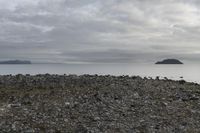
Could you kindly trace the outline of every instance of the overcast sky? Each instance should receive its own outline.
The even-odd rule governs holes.
[[[0,60],[15,59],[24,59],[31,60],[35,62],[47,62],[86,63],[90,62],[95,63],[121,63],[148,62],[166,58],[177,58],[185,60],[192,60],[196,61],[200,59],[200,0],[0,0]]]

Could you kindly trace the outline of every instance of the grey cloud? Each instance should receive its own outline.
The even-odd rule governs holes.
[[[146,57],[143,55],[150,56],[148,55],[154,56],[154,53],[143,53],[135,51],[127,50],[111,49],[107,49],[109,50],[93,51],[74,51],[63,53],[62,52],[62,56],[64,56],[68,58],[69,59],[65,61],[73,61],[80,62],[93,63],[91,62],[100,63],[131,63],[140,62],[141,58],[142,59]]]
[[[139,60],[144,61],[157,59],[171,56],[183,58],[189,60],[195,59],[198,52],[200,40],[198,36],[200,31],[200,4],[198,0],[193,0],[189,1],[185,0],[122,0],[86,0],[82,1],[66,0],[16,0],[12,3],[5,0],[0,0],[1,7],[0,8],[0,51],[1,59],[14,58],[27,58],[39,62],[43,61],[60,62],[96,62],[94,63],[112,62],[131,63]]]

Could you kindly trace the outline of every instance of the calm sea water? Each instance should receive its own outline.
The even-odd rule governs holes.
[[[170,79],[180,80],[182,78],[179,77],[183,77],[183,79],[187,81],[200,83],[200,63],[199,65],[195,64],[173,65],[164,65],[144,64],[34,64],[30,65],[0,65],[0,75],[14,74],[29,74],[33,75],[38,74],[43,74],[47,73],[52,74],[75,74],[79,75],[86,74],[92,74],[109,75],[107,74],[114,75],[131,75],[129,76],[138,75],[144,77],[151,77],[155,78],[156,76],[165,77],[169,78]]]

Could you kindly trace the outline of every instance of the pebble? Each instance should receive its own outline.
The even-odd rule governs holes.
[[[91,75],[83,75],[79,76],[73,75],[54,75],[47,74],[43,75],[37,75],[33,76],[29,75],[22,75],[14,76],[10,75],[4,76],[0,76],[0,106],[0,120],[0,132],[23,132],[27,133],[42,132],[58,132],[75,132],[79,133],[96,132],[141,132],[171,132],[175,131],[180,132],[200,132],[200,126],[199,122],[200,118],[199,112],[200,108],[200,93],[198,93],[200,86],[196,84],[187,84],[182,81],[175,81],[157,78],[158,79],[147,78],[143,79],[137,76],[132,77],[126,76],[122,76],[118,77],[109,75],[105,76]],[[188,124],[183,124],[186,120]]]

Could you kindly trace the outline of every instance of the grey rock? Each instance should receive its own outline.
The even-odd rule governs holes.
[[[82,133],[92,132],[90,133],[103,132],[137,132],[200,132],[200,89],[199,91],[200,85],[192,83],[183,82],[157,78],[158,79],[147,78],[143,79],[137,76],[130,77],[128,76],[113,76],[109,75],[105,76],[91,75],[83,75],[79,76],[75,75],[54,75],[47,74],[43,75],[37,75],[33,76],[29,75],[22,75],[12,76],[10,75],[0,76],[0,132],[30,132],[69,133],[73,132]]]

